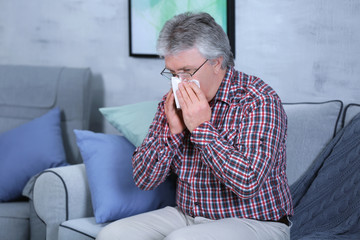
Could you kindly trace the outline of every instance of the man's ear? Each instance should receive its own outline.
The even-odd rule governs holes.
[[[212,64],[214,67],[214,72],[217,74],[221,71],[222,67],[223,57],[221,57],[223,56],[219,57],[215,59],[212,60]]]

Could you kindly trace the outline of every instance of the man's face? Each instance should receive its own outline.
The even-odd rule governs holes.
[[[165,56],[165,65],[168,70],[175,74],[184,73],[188,73],[192,74],[207,60],[199,52],[196,48],[194,48],[187,50],[183,51],[175,55],[171,55]],[[214,70],[214,66],[210,64],[210,61],[208,61],[191,77],[199,81],[201,89],[209,102],[214,96],[217,90],[218,86],[215,81],[216,81]]]

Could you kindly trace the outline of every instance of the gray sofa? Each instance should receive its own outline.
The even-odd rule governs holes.
[[[96,224],[91,204],[91,197],[87,181],[86,172],[84,164],[75,165],[49,169],[43,172],[37,179],[34,188],[34,207],[36,213],[46,226],[46,240],[52,240],[59,239],[63,240],[68,239],[76,240],[95,239],[97,234],[105,224]],[[314,160],[330,140],[334,137],[336,133],[354,117],[356,113],[360,113],[360,106],[356,104],[350,104],[345,107],[342,101],[336,100],[331,101],[312,103],[285,103],[284,106],[288,116],[287,162],[287,172],[290,185],[295,183],[309,168]]]
[[[90,69],[85,68],[52,67],[38,66],[0,65],[0,135],[43,115],[57,106],[60,110],[63,145],[65,152],[67,162],[73,164],[82,162],[72,129],[87,129],[89,125],[90,113],[91,87],[90,89],[91,75]],[[35,239],[45,239],[45,223],[40,220],[33,209],[32,199],[23,198],[16,201],[6,202],[0,202],[0,240],[20,240]],[[27,188],[31,189],[32,181],[30,181]],[[31,198],[31,192],[27,193]],[[37,136],[33,136],[35,141]]]

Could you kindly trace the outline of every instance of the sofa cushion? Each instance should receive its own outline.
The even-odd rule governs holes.
[[[3,133],[0,136],[0,202],[10,201],[21,197],[23,189],[29,179],[33,176],[47,168],[65,165],[65,154],[62,139],[60,124],[60,110],[55,108],[44,115],[18,127]]]
[[[151,124],[156,112],[158,103],[157,101],[147,101],[149,102],[144,102],[116,107],[101,108],[99,109],[109,123],[115,127],[119,131],[134,145],[137,147],[141,145],[148,132],[148,130]]]
[[[334,101],[310,103],[284,103],[284,108],[288,116],[287,155],[287,176],[290,185],[294,183],[308,168],[326,145],[334,136],[337,130],[336,127],[339,120],[343,105],[341,101],[335,100]]]
[[[29,215],[29,211],[30,207],[28,202],[13,202],[9,203],[0,203],[0,240],[12,239],[10,240],[17,239],[29,239],[30,232]]]
[[[97,224],[94,217],[90,217],[88,218],[82,218],[70,220],[64,222],[60,225],[59,230],[59,240],[64,240],[73,239],[82,240],[95,239],[98,234],[103,227],[107,225],[105,224]]]
[[[342,121],[342,127],[346,126],[354,117],[357,113],[360,113],[360,104],[350,103],[352,104],[349,104],[345,107],[343,116]]]
[[[291,239],[298,239],[360,239],[360,176],[359,172],[360,166],[359,156],[360,150],[360,114],[357,114],[347,126],[337,133],[337,134],[324,149],[314,162],[310,169],[294,184],[290,188],[293,197],[294,211],[294,215],[291,219],[293,223],[291,230]]]
[[[27,239],[30,233],[29,214],[30,209],[29,202],[20,201],[22,202],[14,202],[0,203],[0,240],[11,239]]]
[[[28,219],[30,215],[29,211],[30,211],[29,201],[20,201],[18,202],[12,202],[0,203],[0,218],[5,218],[10,217],[22,219]]]
[[[175,204],[175,188],[172,182],[166,181],[154,190],[148,191],[142,191],[134,183],[132,172],[132,163],[131,159],[135,148],[126,138],[122,136],[98,133],[84,130],[75,130],[78,145],[85,164],[94,212],[97,223],[103,223],[119,219],[144,212]]]

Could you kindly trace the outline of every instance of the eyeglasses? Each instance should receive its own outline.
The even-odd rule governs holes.
[[[201,68],[208,60],[207,58],[192,74],[187,72],[181,72],[176,74],[172,72],[165,68],[164,68],[160,74],[164,77],[170,80],[171,80],[171,77],[177,77],[181,79],[182,80],[190,80],[196,72],[198,72]]]

